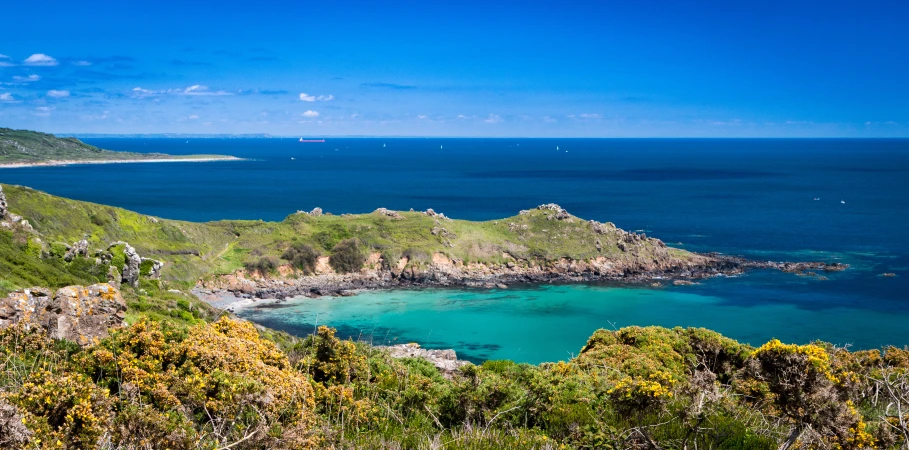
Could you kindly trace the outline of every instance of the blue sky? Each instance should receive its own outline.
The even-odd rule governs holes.
[[[822,136],[909,137],[909,1],[612,2],[608,1],[292,1],[219,2],[135,1],[32,1],[3,4],[0,42],[0,126],[64,133],[269,133],[279,135],[549,136],[734,137]]]

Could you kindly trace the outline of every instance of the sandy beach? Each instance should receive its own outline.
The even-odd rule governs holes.
[[[56,160],[40,162],[24,162],[0,163],[0,169],[5,168],[22,168],[31,167],[54,166],[82,165],[89,164],[114,164],[137,163],[157,163],[180,162],[203,162],[226,161],[241,161],[245,159],[229,156],[224,157],[185,158],[140,159],[136,160],[125,159],[123,160]]]

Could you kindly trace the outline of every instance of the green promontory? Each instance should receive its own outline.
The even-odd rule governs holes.
[[[9,165],[55,164],[85,162],[111,162],[171,160],[233,159],[232,157],[219,155],[172,155],[157,153],[136,153],[105,150],[86,144],[75,138],[59,138],[54,135],[26,130],[15,130],[7,128],[0,128],[0,166]]]

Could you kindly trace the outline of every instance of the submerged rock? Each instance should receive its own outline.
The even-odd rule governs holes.
[[[4,299],[0,300],[0,329],[20,323],[28,327],[36,326],[44,329],[50,338],[70,340],[82,346],[90,345],[108,336],[110,328],[124,325],[126,304],[119,291],[111,285],[105,283],[88,286],[72,286],[61,288],[52,296],[50,290],[42,288],[25,289],[11,293]]]

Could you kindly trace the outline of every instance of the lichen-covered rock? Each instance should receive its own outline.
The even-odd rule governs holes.
[[[12,449],[23,448],[31,439],[32,433],[24,424],[25,419],[16,407],[8,402],[5,398],[0,397],[0,448]]]
[[[72,286],[61,288],[52,297],[50,290],[42,288],[25,289],[11,293],[4,299],[0,300],[0,328],[20,323],[29,326],[36,326],[45,329],[49,337],[69,340],[83,346],[90,345],[108,336],[108,330],[113,327],[121,326],[125,317],[126,304],[118,290],[107,283],[88,286]]]

